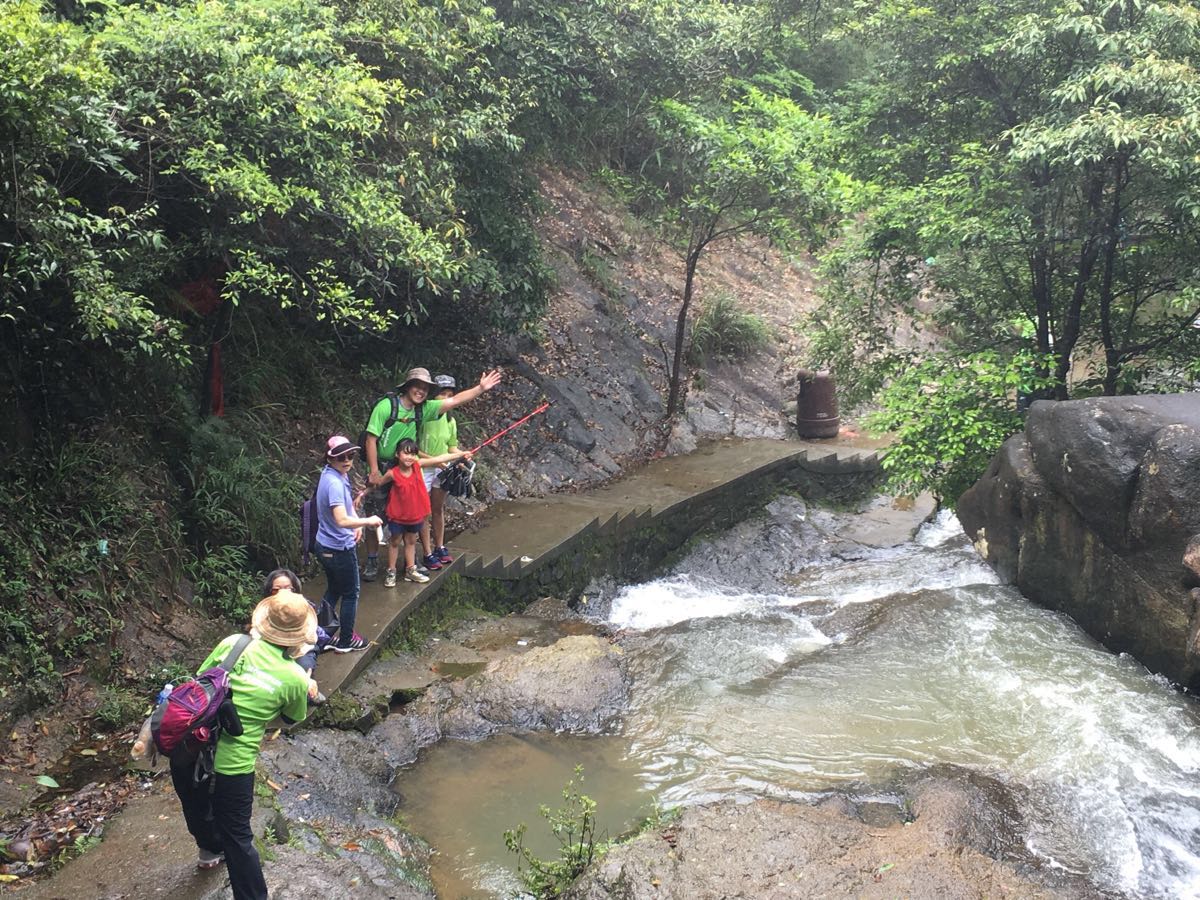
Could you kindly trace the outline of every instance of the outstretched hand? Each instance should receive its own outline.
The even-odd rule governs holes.
[[[485,392],[490,390],[500,384],[502,377],[502,370],[498,368],[483,373],[479,382],[479,387]]]

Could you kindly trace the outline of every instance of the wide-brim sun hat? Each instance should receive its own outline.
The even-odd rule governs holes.
[[[401,391],[405,390],[414,383],[422,383],[429,389],[433,390],[436,386],[428,370],[422,367],[416,367],[409,370],[404,381],[400,387]]]
[[[339,456],[350,451],[361,451],[360,447],[356,445],[343,435],[335,435],[328,438],[326,456],[331,457]]]
[[[304,644],[315,644],[317,640],[317,614],[305,597],[289,590],[283,590],[259,602],[252,615],[251,626],[268,642],[283,647],[293,647]]]

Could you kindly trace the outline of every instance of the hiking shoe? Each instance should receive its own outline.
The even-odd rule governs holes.
[[[414,566],[407,569],[404,577],[406,581],[416,583],[426,583],[430,580],[428,575],[421,572],[418,567]]]
[[[346,653],[364,650],[369,646],[370,643],[355,633],[347,645],[338,644],[333,646],[333,651],[339,653]]]
[[[373,582],[376,578],[378,573],[378,562],[377,557],[368,556],[362,575],[362,580],[369,582]]]
[[[200,848],[197,864],[197,868],[201,870],[209,870],[215,868],[223,863],[225,858],[223,852],[218,852],[214,853]]]
[[[384,582],[383,581],[385,587],[390,588],[395,587],[397,583],[397,573],[395,569],[388,569],[385,575]]]
[[[429,571],[438,571],[443,567],[443,563],[439,556],[435,554],[431,554],[424,557],[422,561],[425,568]]]
[[[442,562],[443,566],[447,565],[453,562],[453,558],[446,546],[441,546],[434,550],[434,554]]]

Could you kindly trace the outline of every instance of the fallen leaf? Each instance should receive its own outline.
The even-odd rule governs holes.
[[[282,791],[282,786],[270,779],[267,779],[267,783],[270,788],[276,792]]]
[[[94,749],[84,749],[78,752],[82,756],[86,756],[93,757],[98,755],[98,752]]]
[[[362,849],[361,845],[356,842],[351,841],[343,844],[343,848],[347,850],[354,851],[361,851]]]
[[[59,788],[60,786],[58,782],[52,777],[48,775],[40,775],[35,778],[36,783],[42,786],[50,788]]]

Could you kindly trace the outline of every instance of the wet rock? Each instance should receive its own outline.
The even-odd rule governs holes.
[[[369,739],[378,749],[388,764],[395,768],[407,765],[416,760],[420,750],[437,742],[443,734],[434,718],[415,714],[395,714],[387,718],[370,732]]]
[[[469,693],[481,715],[489,721],[508,724],[520,728],[591,733],[601,731],[621,714],[627,701],[629,688],[621,649],[598,637],[580,635],[563,638],[552,645],[494,663]]]
[[[396,693],[423,689],[436,680],[439,676],[430,669],[428,663],[410,654],[401,653],[387,659],[374,661],[348,688],[349,694],[363,701],[371,701],[380,696],[393,697]]]
[[[1190,539],[1184,553],[1182,562],[1187,574],[1185,576],[1185,586],[1193,588],[1200,586],[1200,533]]]
[[[963,779],[932,777],[914,786],[906,797],[916,815],[912,822],[875,815],[869,825],[860,819],[855,804],[838,794],[816,805],[764,800],[742,805],[729,802],[684,810],[679,821],[654,829],[613,850],[578,880],[566,896],[575,900],[723,897],[784,898],[976,898],[1011,897],[1034,898],[1101,896],[1088,885],[1029,870],[1023,858],[1006,855],[1013,841],[1001,785],[985,787]],[[1000,841],[988,840],[986,830],[1003,824]]]
[[[1007,441],[981,480],[959,499],[958,516],[982,555],[1029,599],[1072,616],[1084,629],[1116,651],[1129,653],[1147,666],[1186,686],[1200,687],[1200,662],[1190,650],[1196,625],[1187,591],[1189,569],[1181,567],[1192,537],[1200,531],[1200,395],[1170,395],[1035,403],[1023,433]]]
[[[390,786],[395,766],[376,741],[355,732],[322,729],[302,732],[293,737],[265,743],[260,761],[276,794],[276,801],[286,817],[294,820],[336,819],[343,822],[369,822],[392,815],[399,803]]]
[[[591,733],[602,731],[622,713],[628,698],[629,685],[623,651],[602,638],[582,635],[564,637],[553,644],[490,663],[484,672],[462,681],[440,683],[430,688],[411,712],[435,723],[443,737],[476,741],[502,730],[546,730]]]
[[[282,845],[270,848],[270,858],[264,861],[264,877],[273,900],[310,900],[314,898],[351,896],[368,900],[432,900],[435,895],[430,887],[410,883],[408,874],[394,866],[388,866],[378,846],[372,846],[370,840],[362,844],[346,842],[363,849],[333,855],[327,846],[322,854]],[[232,900],[232,892],[227,884],[204,895],[202,900]]]

